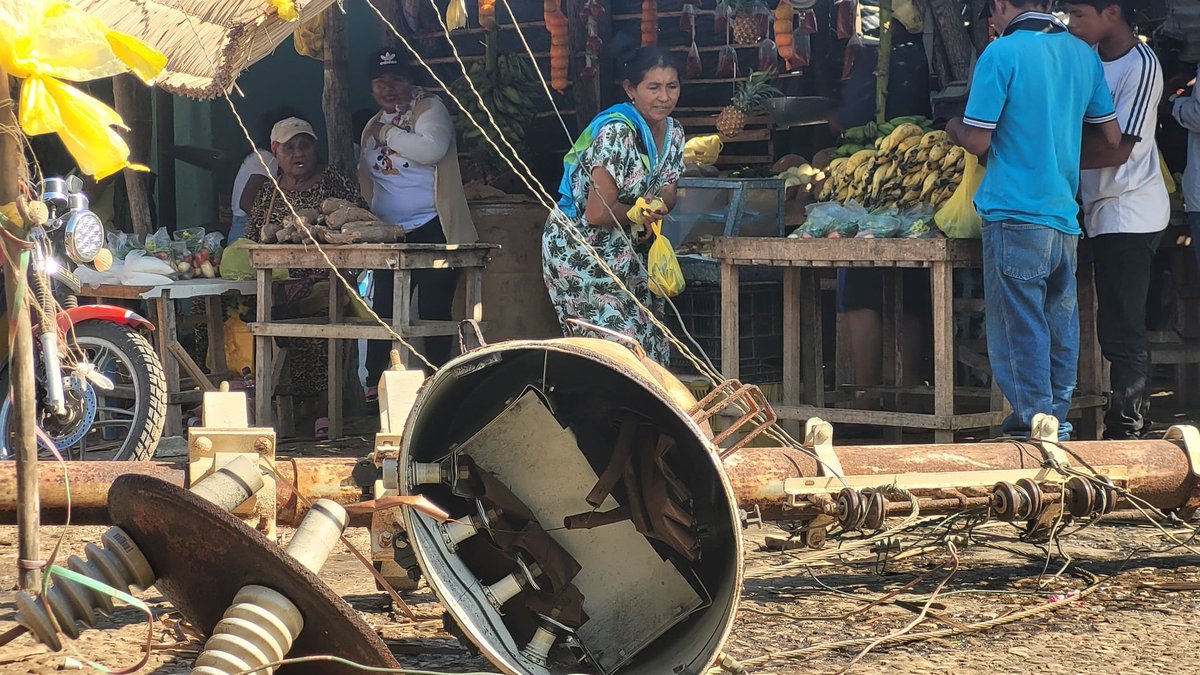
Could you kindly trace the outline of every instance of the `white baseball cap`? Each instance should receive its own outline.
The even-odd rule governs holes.
[[[294,117],[290,117],[277,122],[273,127],[270,136],[271,142],[282,144],[286,143],[298,134],[306,134],[310,136],[315,140],[317,136],[311,124],[301,119]]]

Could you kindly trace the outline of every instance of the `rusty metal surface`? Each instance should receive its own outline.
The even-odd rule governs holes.
[[[155,586],[190,623],[209,635],[237,593],[246,584],[257,584],[276,590],[290,599],[300,610],[306,623],[288,656],[332,654],[374,667],[397,668],[397,663],[379,636],[337,595],[315,575],[240,520],[178,486],[149,476],[127,475],[116,479],[110,492],[110,509],[115,524],[123,528],[142,550],[158,577]],[[362,672],[352,668],[324,662],[288,666],[278,671],[285,675],[349,674]]]
[[[358,458],[326,458],[316,459],[292,458],[276,462],[276,470],[279,475],[276,498],[279,522],[294,526],[299,524],[308,510],[306,504],[321,499],[329,499],[343,505],[349,505],[361,501],[362,489],[353,482],[352,472],[358,462]],[[369,525],[369,517],[352,520],[353,524]],[[298,498],[292,487],[296,488],[304,499]]]
[[[834,449],[848,475],[881,475],[959,471],[1018,469],[1035,469],[1039,464],[1039,451],[1032,445],[1018,446],[1012,443],[986,443],[981,444],[902,445],[894,446],[841,446]],[[1179,443],[1161,440],[1109,441],[1071,442],[1065,446],[1092,466],[1123,466],[1127,468],[1128,489],[1138,497],[1159,508],[1177,508],[1185,504],[1195,485],[1186,454]],[[806,452],[785,448],[747,448],[726,460],[725,467],[739,504],[743,507],[758,505],[764,512],[779,515],[789,501],[783,485],[786,478],[816,475],[816,461]]]

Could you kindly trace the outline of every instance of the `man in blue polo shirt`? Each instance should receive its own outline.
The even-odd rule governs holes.
[[[992,25],[1001,37],[987,47],[976,64],[964,118],[952,120],[946,128],[953,140],[987,162],[987,172],[974,200],[982,219],[987,340],[993,376],[1014,410],[1002,427],[1012,436],[1029,436],[1033,415],[1045,412],[1059,418],[1061,439],[1068,439],[1072,427],[1065,422],[1076,382],[1079,346],[1079,323],[1076,284],[1076,246],[1081,233],[1077,200],[1082,146],[1116,148],[1121,141],[1114,105],[1098,55],[1049,12],[1045,0],[992,0]]]

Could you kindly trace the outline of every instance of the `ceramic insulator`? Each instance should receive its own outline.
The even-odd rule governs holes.
[[[529,643],[521,650],[521,654],[527,659],[532,662],[542,666],[546,665],[549,657],[549,653],[557,638],[556,634],[552,631],[544,626],[539,626]]]
[[[449,521],[439,526],[444,542],[449,551],[454,552],[462,542],[474,536],[479,532],[479,528],[475,525],[472,519],[468,518],[461,521]]]

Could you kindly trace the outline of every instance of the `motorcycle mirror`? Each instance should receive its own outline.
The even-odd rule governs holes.
[[[71,194],[80,193],[84,187],[84,182],[78,175],[71,175],[66,179],[67,191]]]

